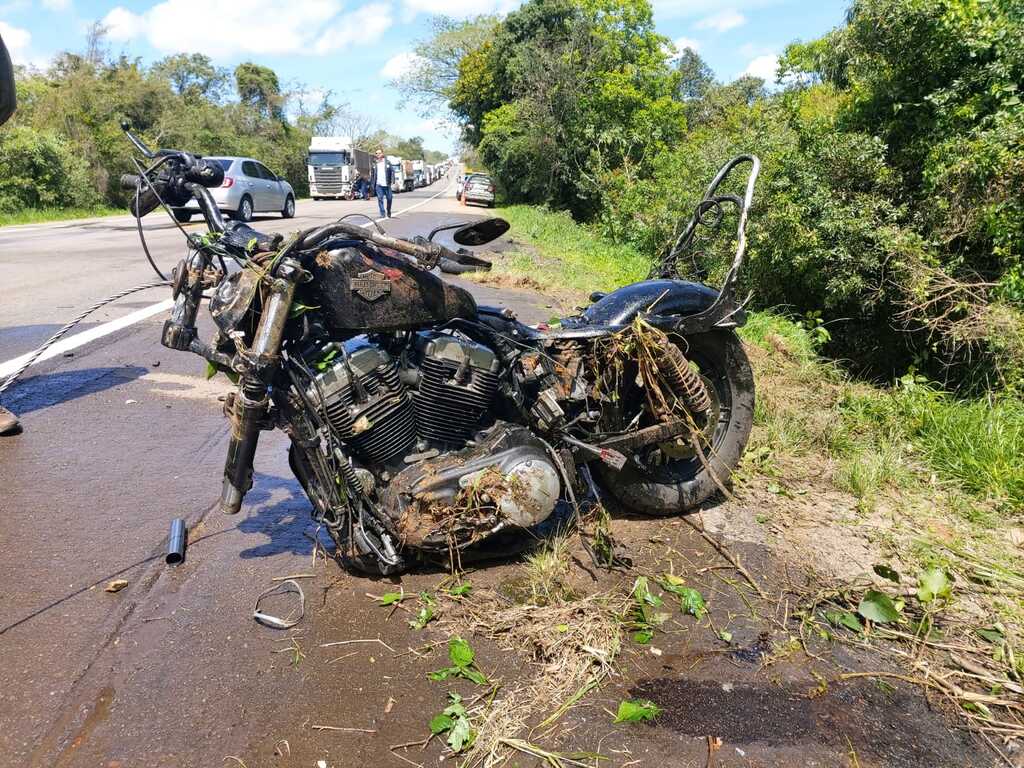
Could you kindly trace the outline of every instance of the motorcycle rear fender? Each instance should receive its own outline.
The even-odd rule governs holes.
[[[603,296],[588,307],[583,313],[583,320],[589,325],[623,326],[628,324],[640,313],[670,316],[686,316],[696,314],[710,307],[718,297],[718,291],[698,283],[668,279],[655,279],[627,285]]]
[[[744,325],[746,317],[742,307],[735,303],[731,289],[724,294],[703,284],[673,279],[654,279],[625,286],[599,298],[584,311],[580,319],[580,325],[590,327],[621,328],[627,326],[638,316],[665,331],[687,334],[707,332],[715,328],[730,328]]]

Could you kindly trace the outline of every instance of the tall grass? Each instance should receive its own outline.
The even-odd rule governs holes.
[[[496,272],[534,279],[542,286],[584,294],[597,290],[608,291],[641,280],[646,276],[651,262],[631,247],[611,244],[590,229],[574,222],[569,214],[531,206],[517,205],[498,209],[496,213],[509,221],[512,226],[511,235],[534,246],[539,254],[521,252],[496,265]]]
[[[921,449],[931,467],[941,475],[954,478],[966,489],[979,495],[992,497],[1018,510],[1024,509],[1024,402],[1011,398],[996,400],[959,400],[922,382],[905,380],[893,391],[892,404],[902,428]]]
[[[30,209],[14,212],[0,213],[0,226],[36,223],[42,223],[75,219],[101,217],[127,214],[127,209],[112,208],[104,206],[87,208],[52,208]]]

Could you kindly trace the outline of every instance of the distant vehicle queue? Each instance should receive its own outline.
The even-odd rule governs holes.
[[[255,214],[278,213],[284,218],[293,218],[296,212],[296,195],[290,184],[254,158],[226,156],[205,158],[216,162],[224,169],[225,177],[222,185],[210,191],[220,210],[232,218],[245,222],[250,221]],[[352,140],[346,137],[312,137],[307,158],[307,169],[310,194],[313,200],[334,199],[367,199],[376,195],[371,183],[376,158],[368,152],[355,147]],[[411,191],[417,188],[429,186],[449,172],[454,162],[451,157],[437,164],[427,164],[424,159],[407,159],[387,154],[387,177],[392,194]],[[199,205],[192,199],[186,206],[172,208],[175,218],[183,224],[199,212]],[[385,212],[390,216],[391,206],[389,198]]]
[[[307,162],[308,182],[312,199],[367,199],[375,194],[370,182],[374,158],[370,152],[357,148],[350,137],[335,137],[315,136],[311,138]],[[408,159],[392,155],[386,155],[386,161],[389,168],[390,186],[393,193],[407,192],[430,185],[447,174],[453,163],[451,157],[437,164],[427,164],[424,159]]]

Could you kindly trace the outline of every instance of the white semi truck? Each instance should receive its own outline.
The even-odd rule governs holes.
[[[371,158],[368,152],[355,148],[351,138],[314,136],[311,140],[307,162],[308,178],[311,196],[314,200],[323,199],[352,199],[356,190],[356,183],[359,178],[369,179]]]
[[[386,159],[388,163],[392,168],[393,172],[393,178],[391,186],[393,192],[397,193],[405,191],[404,171],[403,170],[404,160],[400,157],[392,155],[387,155]]]
[[[413,177],[413,185],[416,189],[427,185],[428,182],[426,174],[425,161],[421,159],[417,160],[413,160],[411,165]]]

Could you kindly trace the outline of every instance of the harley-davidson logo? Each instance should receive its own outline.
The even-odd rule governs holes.
[[[375,301],[386,295],[390,294],[392,286],[388,278],[373,270],[367,270],[351,280],[351,291],[369,302]]]

